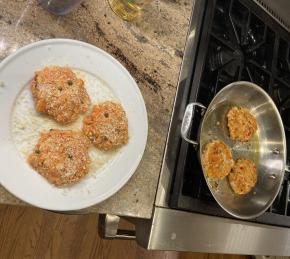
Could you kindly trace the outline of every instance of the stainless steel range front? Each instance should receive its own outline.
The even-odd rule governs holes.
[[[290,4],[289,0],[281,1],[259,0],[255,1],[247,0],[196,0],[193,9],[191,22],[183,60],[175,102],[156,199],[154,214],[151,222],[147,222],[137,225],[137,239],[140,244],[151,249],[226,253],[276,255],[290,255],[290,176],[287,169],[283,183],[278,195],[270,209],[261,216],[253,220],[237,220],[222,210],[215,201],[207,188],[197,156],[197,151],[180,137],[180,127],[186,105],[190,102],[199,102],[208,105],[217,92],[229,83],[241,80],[254,82],[268,92],[276,104],[282,117],[286,135],[288,152],[287,161],[288,166],[290,162],[290,18]],[[191,137],[196,137],[201,117],[199,111],[195,111],[194,118],[191,128]]]

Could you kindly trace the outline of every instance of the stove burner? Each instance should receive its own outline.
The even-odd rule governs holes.
[[[218,91],[228,84],[240,80],[250,81],[260,86],[271,95],[279,110],[284,124],[288,151],[290,150],[290,34],[251,0],[208,0],[205,9],[203,26],[201,32],[198,52],[194,69],[192,73],[192,83],[188,102],[198,101],[207,107]],[[181,209],[225,217],[231,217],[218,206],[209,191],[203,176],[196,150],[190,145],[181,140],[179,152],[174,173],[174,178],[169,205],[173,208]],[[276,199],[270,209],[265,214],[254,220],[263,223],[290,227],[290,179],[287,171],[282,186]],[[201,117],[198,111],[194,116],[192,131],[192,135],[196,137]],[[287,161],[290,161],[290,152],[288,152]]]

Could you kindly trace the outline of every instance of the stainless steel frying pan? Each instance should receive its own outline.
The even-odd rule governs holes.
[[[280,115],[274,103],[267,93],[258,86],[250,82],[240,81],[226,86],[216,95],[210,104],[207,109],[201,103],[192,103],[187,106],[184,116],[181,129],[181,134],[184,139],[199,149],[199,157],[201,158],[206,144],[215,139],[219,139],[225,142],[232,150],[234,159],[243,158],[251,159],[256,163],[258,174],[258,180],[256,185],[251,192],[245,195],[239,195],[234,193],[229,185],[227,177],[222,180],[212,180],[207,177],[203,167],[203,172],[209,188],[214,198],[223,209],[233,216],[244,219],[254,218],[265,212],[273,202],[280,188],[284,175],[286,159],[286,145],[284,129]],[[243,143],[231,140],[228,132],[226,115],[229,109],[234,106],[243,107],[248,108],[257,120],[258,128],[257,132],[253,138],[248,142]],[[199,130],[199,137],[197,141],[193,140],[188,137],[190,128],[192,121],[192,115],[197,105],[204,110],[203,118]]]

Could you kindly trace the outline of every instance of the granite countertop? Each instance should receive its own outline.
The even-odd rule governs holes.
[[[148,140],[146,149],[142,160],[136,172],[126,185],[117,193],[107,200],[84,211],[129,216],[147,218],[151,216],[162,159],[178,78],[193,0],[163,0],[154,2],[146,9],[142,18],[132,23],[124,22],[113,13],[105,0],[87,0],[78,9],[66,16],[61,17],[49,14],[38,5],[36,0],[0,0],[0,60],[20,47],[31,42],[49,38],[69,38],[81,40],[92,44],[108,52],[121,62],[130,72],[138,84],[143,95],[147,108],[149,123]],[[6,204],[27,205],[13,196],[0,185],[0,203]]]

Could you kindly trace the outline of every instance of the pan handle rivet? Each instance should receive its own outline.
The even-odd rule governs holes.
[[[280,150],[278,148],[274,148],[272,151],[272,153],[276,155],[280,154]]]

